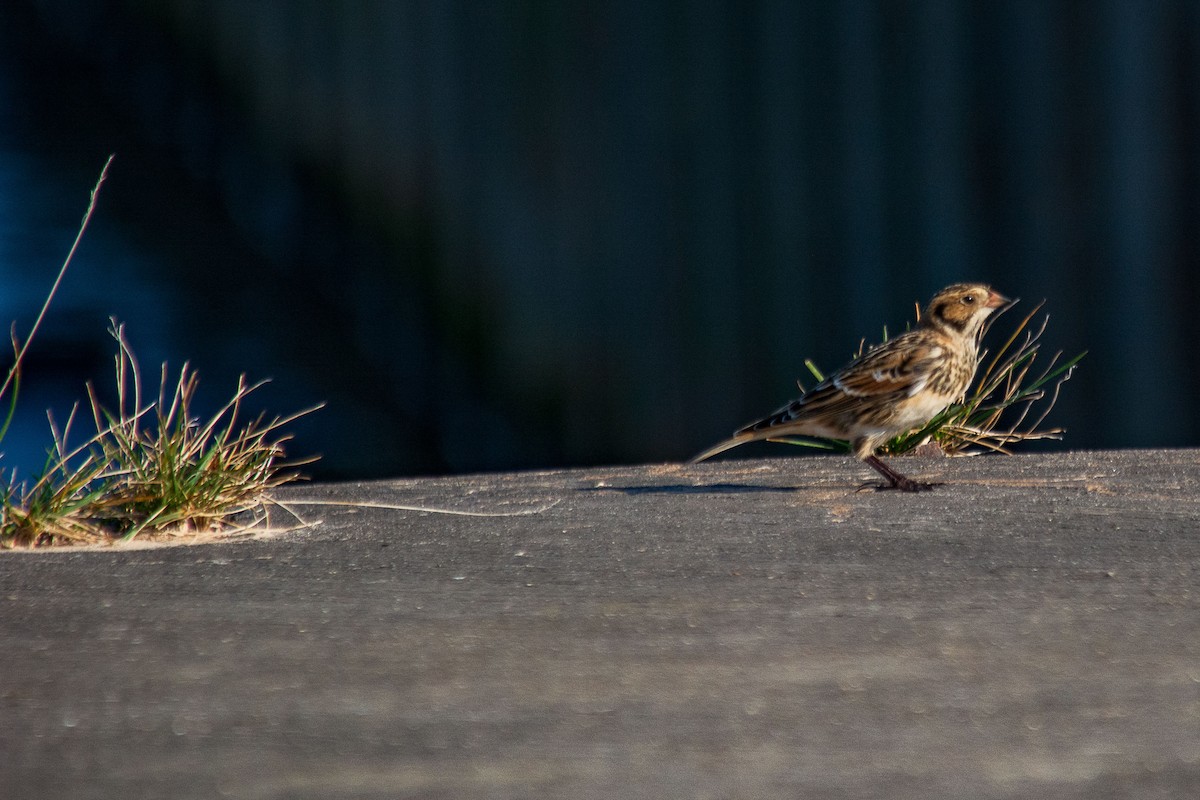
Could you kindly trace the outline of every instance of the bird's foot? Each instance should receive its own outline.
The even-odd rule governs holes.
[[[877,491],[896,490],[907,492],[916,492],[929,491],[936,487],[945,484],[938,482],[922,482],[911,479],[905,476],[898,476],[897,480],[893,483],[889,483],[875,486]]]
[[[884,477],[887,483],[875,486],[876,491],[897,490],[907,492],[918,492],[932,490],[935,486],[944,485],[939,483],[927,483],[914,480],[896,471],[873,455],[869,455],[864,461],[871,466]]]

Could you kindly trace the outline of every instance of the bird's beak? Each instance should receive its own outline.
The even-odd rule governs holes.
[[[986,307],[991,308],[1000,308],[1008,306],[1016,302],[994,291],[990,291]]]

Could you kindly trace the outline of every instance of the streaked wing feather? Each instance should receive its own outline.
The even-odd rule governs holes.
[[[737,436],[792,426],[801,421],[827,419],[852,411],[866,403],[893,402],[914,394],[924,388],[931,372],[942,361],[944,348],[934,343],[922,342],[915,337],[906,334],[868,352],[844,367],[801,397],[764,418],[739,429]]]
[[[890,396],[912,396],[924,387],[931,373],[944,360],[945,347],[906,334],[865,354],[841,370],[830,379],[837,387],[851,397],[863,399]]]

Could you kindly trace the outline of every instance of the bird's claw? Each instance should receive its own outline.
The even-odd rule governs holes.
[[[896,490],[907,492],[916,492],[929,491],[938,486],[944,485],[943,483],[929,482],[922,482],[910,479],[905,477],[901,477],[893,483],[879,485],[875,486],[877,491]]]

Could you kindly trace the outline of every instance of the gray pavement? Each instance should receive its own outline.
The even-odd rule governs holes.
[[[364,508],[302,507],[317,526],[263,540],[156,549],[94,552],[0,553],[0,798],[49,798],[1161,798],[1200,797],[1200,450],[1079,453],[901,461],[914,476],[949,483],[928,495],[853,490],[872,474],[846,457],[788,458],[287,487],[282,498],[432,505],[477,511],[507,511],[557,502],[541,514],[512,517],[470,517]]]

